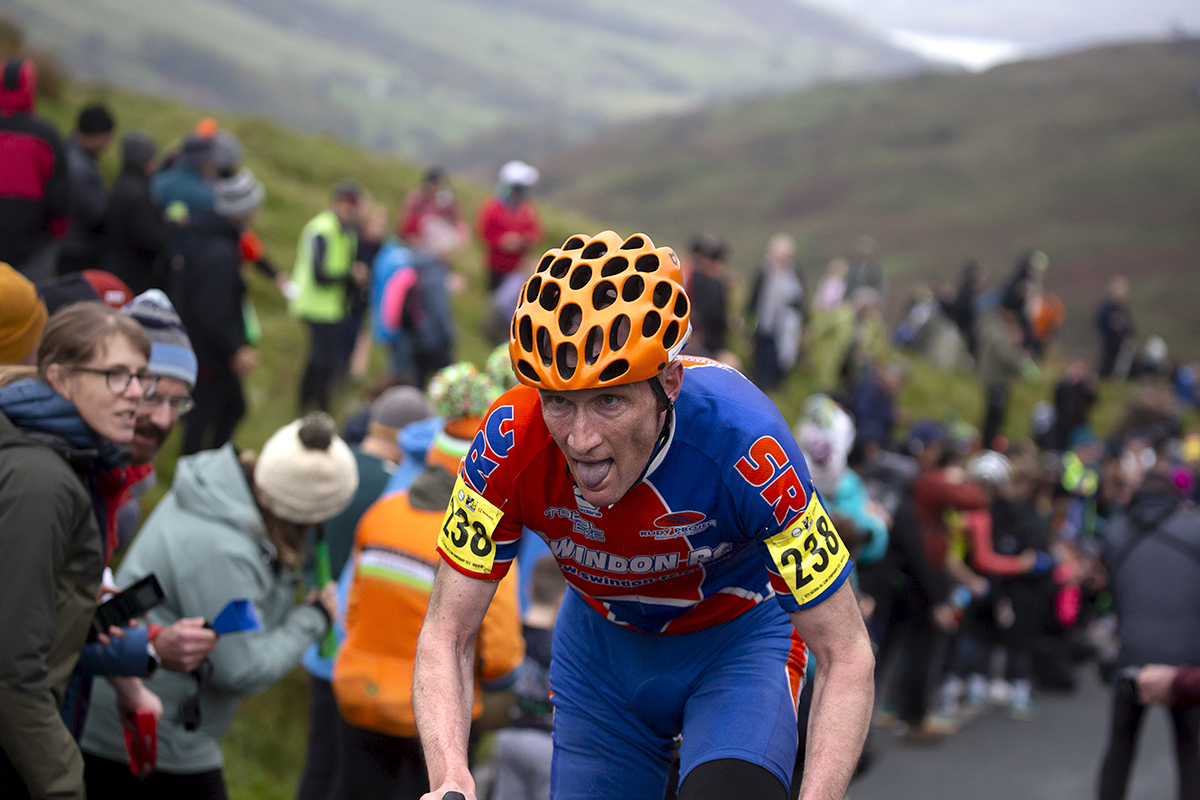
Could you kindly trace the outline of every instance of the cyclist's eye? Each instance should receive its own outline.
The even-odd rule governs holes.
[[[601,405],[609,407],[617,405],[620,399],[617,396],[609,394],[604,394],[599,397],[599,401]]]

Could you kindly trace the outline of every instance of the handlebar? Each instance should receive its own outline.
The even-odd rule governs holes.
[[[443,800],[465,800],[465,796],[461,793],[456,791],[446,792],[443,796]]]

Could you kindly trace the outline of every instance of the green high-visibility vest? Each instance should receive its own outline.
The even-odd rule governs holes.
[[[344,282],[324,285],[316,283],[313,267],[313,239],[320,235],[325,241],[324,271],[330,276],[343,278],[349,274],[357,250],[357,237],[354,231],[345,231],[331,209],[317,215],[305,225],[300,236],[296,260],[292,275],[298,291],[294,299],[289,302],[289,312],[294,316],[306,321],[322,323],[338,322],[345,316],[346,286]]]

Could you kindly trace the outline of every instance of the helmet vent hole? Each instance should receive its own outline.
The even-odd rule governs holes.
[[[549,272],[552,278],[560,279],[566,275],[572,264],[572,259],[569,257],[563,257],[556,260],[551,266]]]
[[[542,278],[536,275],[529,280],[526,290],[526,301],[532,303],[537,299],[541,286]]]
[[[617,351],[626,343],[629,337],[631,329],[631,322],[627,315],[621,314],[614,321],[610,328],[609,337],[609,347],[611,351]]]
[[[579,329],[582,323],[583,315],[581,307],[578,304],[570,303],[563,306],[559,316],[559,327],[563,335],[568,336],[573,336]]]
[[[623,359],[619,359],[614,361],[603,369],[599,377],[600,382],[606,382],[614,380],[625,374],[629,368],[629,363]]]
[[[588,332],[584,346],[584,360],[586,364],[590,366],[595,364],[599,359],[602,352],[604,336],[603,329],[599,326],[594,326]]]
[[[564,243],[561,249],[564,250],[576,250],[581,249],[584,245],[583,239],[577,236],[572,236]]]
[[[635,235],[630,237],[622,244],[621,249],[624,250],[633,250],[640,249],[645,246],[645,238]]]
[[[546,253],[541,260],[536,270],[537,273],[544,272],[554,260],[554,255],[551,253]]]
[[[664,309],[670,301],[673,292],[670,284],[664,281],[657,284],[653,292],[652,299],[653,305],[659,309]]]
[[[534,347],[532,327],[532,322],[530,317],[527,315],[521,317],[520,321],[517,327],[519,341],[522,349],[528,353],[532,353]]]
[[[592,274],[591,268],[587,265],[581,264],[572,271],[569,281],[570,288],[577,291],[581,289],[591,280]]]
[[[584,259],[592,259],[599,258],[607,254],[608,250],[607,244],[601,240],[594,240],[584,248],[580,257]]]
[[[553,347],[549,330],[545,327],[538,327],[537,336],[538,354],[542,361],[543,365],[548,367],[552,364],[553,351]]]
[[[645,287],[645,281],[641,276],[636,274],[626,279],[622,287],[622,297],[625,302],[632,302],[638,299],[643,294]]]
[[[517,334],[517,319],[515,313],[510,320],[510,338],[516,338]]]
[[[674,314],[681,319],[687,315],[688,311],[688,301],[684,293],[680,292],[676,297],[674,305]]]
[[[522,359],[517,361],[517,369],[524,377],[536,383],[540,383],[541,381],[536,371],[529,363]]]
[[[642,328],[642,333],[643,337],[648,337],[652,336],[657,332],[661,325],[661,317],[656,311],[649,311],[643,319]]]
[[[679,324],[675,321],[671,321],[668,325],[664,332],[663,339],[663,344],[665,348],[670,349],[677,341],[679,334]]]
[[[619,274],[628,268],[630,262],[625,257],[617,255],[611,258],[606,261],[601,270],[602,277],[610,277]]]
[[[555,361],[558,373],[565,380],[569,380],[575,373],[578,363],[578,354],[574,346],[568,342],[562,342],[557,348]]]
[[[658,256],[652,253],[639,256],[635,263],[635,269],[640,272],[648,273],[657,271],[660,264]]]
[[[593,308],[598,311],[603,310],[607,308],[617,301],[618,293],[615,284],[610,281],[606,280],[599,283],[593,291],[592,298]]]
[[[542,289],[539,301],[542,308],[548,311],[552,311],[556,308],[561,296],[561,290],[557,283],[547,282]]]

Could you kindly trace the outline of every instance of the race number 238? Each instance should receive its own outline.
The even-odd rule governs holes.
[[[798,603],[802,606],[818,597],[837,580],[849,558],[848,550],[838,535],[818,496],[814,496],[806,509],[791,527],[768,540],[766,544],[778,569]]]
[[[438,540],[439,549],[463,570],[484,577],[491,575],[495,557],[495,547],[492,537],[502,515],[502,511],[472,489],[460,475],[456,482]]]

